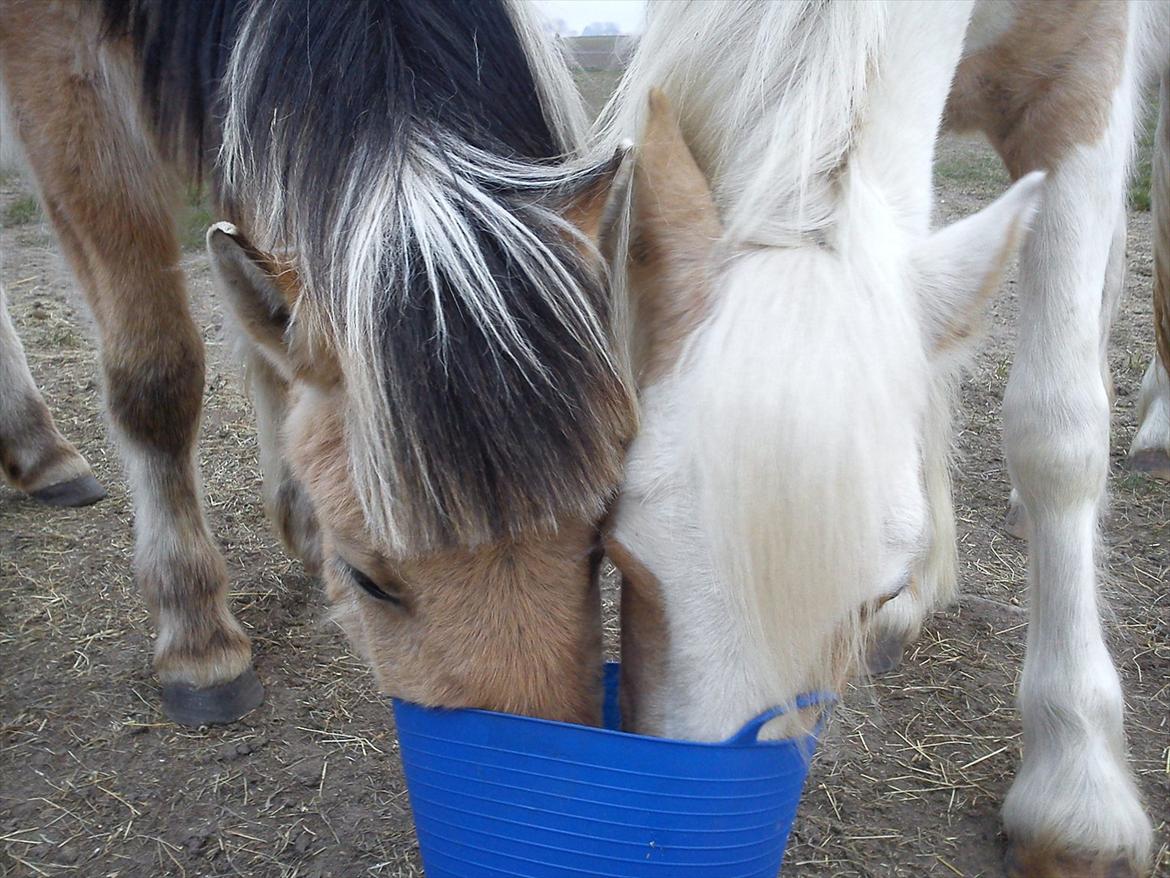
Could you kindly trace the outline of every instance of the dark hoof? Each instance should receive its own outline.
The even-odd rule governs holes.
[[[898,668],[902,662],[905,644],[900,638],[885,637],[871,642],[867,651],[866,661],[868,673],[872,676],[877,676],[891,672]]]
[[[162,686],[162,705],[165,715],[172,721],[182,725],[194,727],[210,724],[225,724],[240,719],[263,702],[265,692],[253,668],[249,668],[234,680],[221,685],[200,689],[180,684],[170,684]]]
[[[1160,450],[1151,449],[1138,452],[1128,458],[1128,465],[1132,470],[1144,473],[1153,478],[1170,481],[1170,454]]]
[[[57,507],[82,507],[94,504],[106,496],[106,491],[99,481],[91,474],[87,474],[31,492],[31,497],[47,505]]]
[[[1064,853],[1049,849],[1010,844],[1005,855],[1005,872],[1009,878],[1144,878],[1149,875],[1148,869],[1139,866],[1128,855],[1114,855],[1098,856]]]

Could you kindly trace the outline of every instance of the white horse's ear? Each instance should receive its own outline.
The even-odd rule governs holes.
[[[1007,192],[986,208],[930,235],[919,247],[914,256],[915,275],[927,322],[928,339],[934,352],[942,354],[963,348],[967,340],[976,334],[986,306],[997,291],[1005,269],[1017,251],[1041,203],[1045,173],[1037,171],[1020,178]]]
[[[723,231],[708,182],[686,143],[672,107],[663,93],[656,89],[650,91],[648,117],[635,164],[630,252],[630,269],[638,311],[638,321],[647,331],[640,358],[652,377],[673,363],[684,339],[689,335],[708,301],[713,250]]]
[[[291,309],[294,303],[275,279],[272,268],[264,258],[231,223],[221,222],[209,227],[206,238],[206,245],[217,289],[226,299],[241,326],[273,365],[288,379],[295,373],[286,336],[291,317]]]

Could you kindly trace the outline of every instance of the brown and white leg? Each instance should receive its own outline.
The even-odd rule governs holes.
[[[135,505],[135,572],[157,627],[154,663],[163,687],[163,707],[172,718],[188,724],[231,721],[259,704],[263,691],[252,670],[249,639],[227,606],[227,570],[206,525],[195,455],[204,379],[204,346],[188,310],[171,210],[178,196],[176,181],[163,165],[138,111],[137,80],[116,47],[101,47],[99,8],[86,4],[46,4],[33,0],[7,0],[0,21],[0,74],[4,77],[14,121],[60,242],[84,290],[98,324],[110,420],[128,471]]]
[[[1130,85],[1120,84],[1105,129],[1090,142],[1071,147],[1050,170],[1044,206],[1021,257],[1019,334],[1016,355],[1004,399],[1005,447],[1010,472],[1028,517],[1030,616],[1026,656],[1018,697],[1023,723],[1023,761],[1005,802],[1003,818],[1010,841],[1008,872],[1018,878],[1132,876],[1146,874],[1152,831],[1127,763],[1121,684],[1102,634],[1095,553],[1109,452],[1109,399],[1101,374],[1102,296],[1123,188],[1132,126]],[[1018,135],[1027,143],[1036,133],[1021,131]]]
[[[320,571],[322,561],[319,530],[315,512],[306,492],[300,483],[293,475],[284,455],[281,434],[288,408],[288,383],[267,360],[247,341],[248,348],[245,358],[248,389],[256,412],[259,448],[259,459],[263,480],[263,498],[266,511],[286,547],[300,559],[309,573],[316,576]]]
[[[1160,92],[1159,113],[1153,153],[1152,202],[1154,265],[1154,317],[1157,342],[1154,355],[1143,378],[1137,410],[1138,429],[1129,452],[1130,466],[1159,478],[1170,480],[1170,72],[1163,75]]]
[[[4,290],[0,287],[0,469],[7,480],[19,490],[49,505],[60,506],[86,506],[104,498],[105,490],[93,475],[87,462],[71,443],[58,431],[51,414],[30,373],[22,344],[10,319]]]

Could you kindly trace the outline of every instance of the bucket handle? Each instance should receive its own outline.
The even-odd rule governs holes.
[[[827,708],[822,711],[810,736],[817,739],[823,730],[832,707],[838,699],[836,695],[826,692],[813,692],[798,695],[791,706],[778,706],[767,710],[750,720],[737,732],[723,743],[734,745],[752,744],[757,742],[759,733],[768,722],[789,712],[792,706],[800,710],[823,705]]]

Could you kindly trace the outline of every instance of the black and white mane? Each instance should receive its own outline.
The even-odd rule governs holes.
[[[354,478],[371,528],[400,553],[475,543],[550,526],[568,516],[595,516],[619,470],[621,438],[629,432],[630,400],[610,354],[609,302],[590,244],[557,213],[573,192],[592,183],[593,172],[567,160],[579,145],[582,110],[566,68],[529,19],[533,11],[522,2],[443,0],[207,0],[103,0],[110,36],[129,37],[142,71],[145,93],[164,147],[204,173],[223,207],[266,249],[293,252],[304,288],[293,319],[330,336],[338,350],[351,408],[346,419]]]

